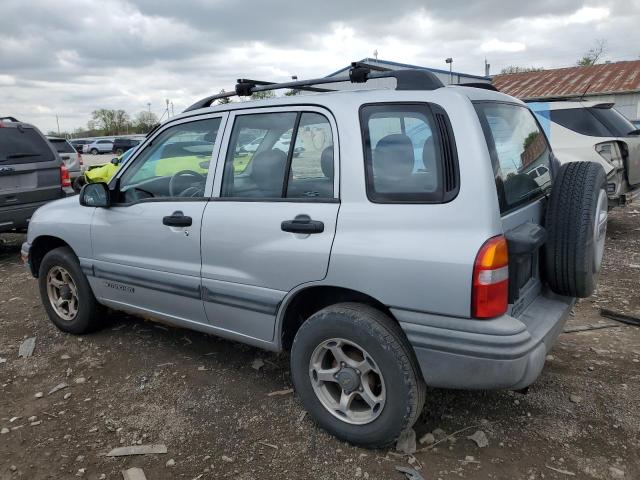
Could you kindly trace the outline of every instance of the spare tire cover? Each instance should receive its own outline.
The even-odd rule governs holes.
[[[561,166],[555,176],[546,214],[546,226],[548,237],[544,250],[546,279],[553,291],[561,295],[584,298],[592,294],[596,286],[602,262],[606,232],[608,208],[608,200],[606,192],[606,175],[601,165],[591,162],[571,162]]]

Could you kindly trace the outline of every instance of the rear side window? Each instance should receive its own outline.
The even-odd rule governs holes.
[[[56,158],[47,141],[37,132],[31,128],[6,128],[0,128],[0,164],[20,164],[38,162],[52,161]]]
[[[477,103],[476,107],[491,155],[501,213],[507,212],[543,194],[551,185],[550,167],[551,153],[548,143],[532,112],[524,106],[498,103]]]
[[[66,140],[56,139],[49,139],[49,140],[52,144],[58,153],[75,153],[75,149]]]
[[[361,110],[361,121],[363,136],[367,194],[371,201],[379,203],[437,203],[448,200],[449,194],[456,189],[457,183],[453,137],[448,126],[448,121],[442,112],[434,114],[427,104],[378,104],[365,106]]]
[[[620,137],[629,135],[631,132],[636,130],[636,127],[622,114],[613,108],[602,108],[592,107],[588,109],[609,131],[612,136]]]
[[[221,197],[271,200],[284,198],[295,199],[332,199],[334,195],[334,151],[331,127],[327,118],[323,115],[311,112],[280,112],[276,113],[238,115],[235,119],[224,167]]]
[[[605,126],[586,108],[571,108],[573,109],[553,110],[550,111],[550,117],[551,121],[577,133],[588,136],[603,137],[611,136],[611,134]]]

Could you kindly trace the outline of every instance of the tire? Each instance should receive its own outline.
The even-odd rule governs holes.
[[[90,150],[90,154],[95,155],[99,154],[99,151],[95,148],[94,148]]]
[[[546,278],[552,290],[560,295],[583,298],[590,296],[596,288],[604,251],[604,243],[606,236],[608,198],[606,192],[606,176],[602,166],[592,162],[571,162],[561,166],[554,181],[546,215],[546,226],[548,237],[544,250]]]
[[[116,156],[119,156],[123,154],[125,152],[121,149],[119,148],[117,149],[116,149],[114,153],[115,153]]]
[[[324,308],[305,321],[296,334],[291,351],[291,371],[295,389],[306,409],[320,426],[335,436],[352,444],[369,448],[381,448],[392,444],[403,431],[413,426],[423,408],[426,388],[412,348],[398,324],[382,312],[367,305],[354,303],[342,303]],[[368,408],[359,393],[352,390],[355,395],[351,405],[357,417],[349,418],[327,406],[327,393],[337,400],[343,389],[336,380],[321,382],[317,372],[325,373],[324,368],[339,370],[334,376],[343,374],[342,381],[350,379],[344,372],[350,369],[338,366],[337,357],[330,353],[330,348],[336,348],[335,340],[339,340],[346,352],[353,356],[355,345],[364,351],[365,362],[360,363],[378,371],[379,375],[373,371],[365,376],[367,384],[374,386],[362,388],[363,393],[376,390],[379,407]],[[310,363],[316,358],[317,352],[324,352],[324,360],[329,359],[332,363]],[[358,407],[366,406],[364,413],[355,411]],[[363,387],[360,377],[355,383]],[[384,386],[378,389],[378,383]],[[356,355],[356,360],[363,358]],[[317,387],[320,383],[325,387]]]
[[[86,277],[82,271],[77,257],[69,247],[59,247],[48,252],[44,257],[40,265],[38,279],[41,298],[45,309],[51,321],[62,331],[74,334],[83,334],[97,329],[100,325],[104,308],[97,302]],[[74,290],[63,272],[67,274],[73,283],[76,301],[70,300],[56,310],[52,303],[56,297],[62,297],[69,296],[73,299]],[[53,280],[50,280],[50,275],[59,283],[61,279],[64,284],[61,288],[55,288],[54,293],[50,293]],[[72,316],[72,306],[74,302],[76,313]],[[63,310],[67,310],[69,314],[65,319]]]
[[[72,185],[73,190],[77,193],[79,193],[83,186],[87,183],[85,178],[84,175],[79,175],[81,176],[76,177],[73,182]]]

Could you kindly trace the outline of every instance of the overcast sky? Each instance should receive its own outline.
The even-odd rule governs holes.
[[[607,39],[607,59],[612,61],[640,59],[640,0],[583,1],[573,0],[538,0],[532,3],[507,0],[422,0],[314,1],[148,0],[53,0],[47,1],[1,0],[0,29],[0,115],[10,115],[34,123],[44,131],[57,129],[55,115],[59,115],[61,131],[85,126],[92,110],[99,108],[122,108],[132,115],[146,109],[149,101],[153,112],[161,116],[166,98],[172,100],[176,114],[202,96],[232,88],[237,77],[283,80],[297,74],[300,78],[325,75],[378,51],[378,58],[445,69],[445,57],[454,57],[453,70],[482,75],[485,56],[490,63],[492,74],[511,64],[550,68],[571,65],[599,39]]]

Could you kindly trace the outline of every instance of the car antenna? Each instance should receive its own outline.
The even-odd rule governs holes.
[[[584,99],[584,97],[590,88],[592,86],[593,82],[590,82],[587,86],[586,88],[579,98],[579,101],[583,101]]]

